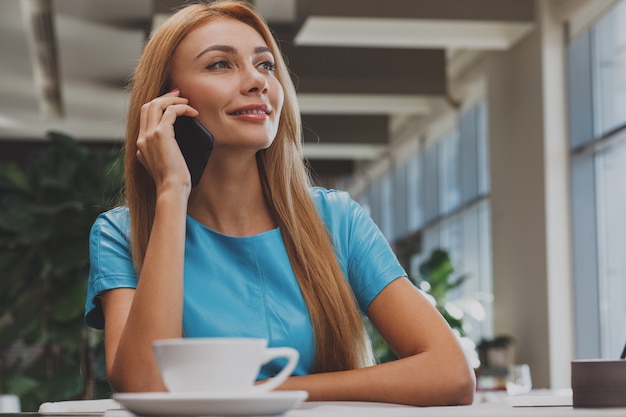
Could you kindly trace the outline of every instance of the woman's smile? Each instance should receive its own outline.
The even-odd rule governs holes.
[[[227,113],[231,116],[236,116],[241,119],[253,121],[266,121],[271,113],[271,108],[265,104],[252,104],[250,105],[244,106],[234,111]]]

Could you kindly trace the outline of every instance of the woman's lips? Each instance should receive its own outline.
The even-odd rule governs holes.
[[[267,116],[271,113],[271,109],[266,105],[249,105],[228,113],[229,115],[234,116]]]

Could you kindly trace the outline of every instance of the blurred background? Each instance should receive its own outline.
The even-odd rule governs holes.
[[[569,388],[570,359],[617,358],[626,340],[626,219],[626,15],[626,0],[255,0],[254,4],[272,27],[292,71],[304,123],[304,152],[317,184],[346,190],[370,212],[418,286],[432,290],[432,277],[423,266],[445,255],[447,284],[441,305],[457,323],[469,350],[502,344],[512,349],[505,363],[529,363],[535,388]],[[3,0],[0,4],[0,373],[0,392],[42,393],[41,382],[65,362],[73,379],[63,393],[49,391],[32,400],[106,396],[108,392],[99,363],[101,335],[86,332],[81,321],[86,273],[86,234],[95,215],[115,203],[121,185],[116,160],[124,133],[129,80],[148,33],[184,1],[146,0]],[[68,222],[81,218],[81,226],[68,236]],[[40,373],[25,372],[41,359]],[[481,388],[499,388],[492,380]]]

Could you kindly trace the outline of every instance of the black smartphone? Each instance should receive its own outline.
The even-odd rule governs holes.
[[[214,138],[207,128],[202,125],[195,117],[178,116],[173,126],[176,140],[186,161],[191,177],[192,187],[196,186],[200,180],[202,173],[205,168],[214,146]]]

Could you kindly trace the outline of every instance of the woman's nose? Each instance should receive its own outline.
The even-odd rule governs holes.
[[[242,89],[244,94],[266,94],[269,88],[269,84],[266,76],[261,73],[254,67],[246,70],[245,73],[244,78],[242,81]]]

